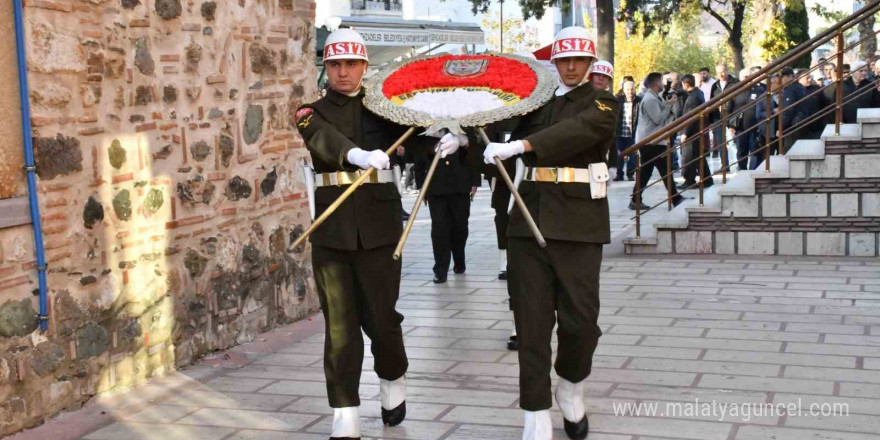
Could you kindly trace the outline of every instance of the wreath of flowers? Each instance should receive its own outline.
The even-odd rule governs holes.
[[[515,59],[500,57],[472,56],[467,55],[461,56],[446,55],[435,58],[410,63],[392,73],[383,83],[383,94],[389,99],[419,91],[449,88],[475,88],[497,90],[512,94],[521,99],[527,97],[534,91],[538,81],[537,75],[527,64]],[[455,76],[447,73],[445,68],[448,61],[472,61],[489,61],[485,71],[471,76]]]
[[[557,84],[555,76],[547,69],[532,59],[510,55],[496,54],[468,55],[451,55],[445,54],[407,60],[391,65],[367,80],[365,106],[379,115],[403,125],[457,127],[480,126],[527,113],[541,106],[551,98]]]

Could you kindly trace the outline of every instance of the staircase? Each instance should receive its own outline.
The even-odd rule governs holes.
[[[834,125],[828,125],[820,140],[798,140],[786,155],[772,157],[770,171],[766,172],[763,164],[753,171],[736,173],[725,185],[716,185],[704,191],[704,205],[699,207],[696,199],[688,200],[672,210],[652,227],[644,228],[642,236],[624,239],[626,254],[716,254],[810,256],[843,256],[876,257],[880,248],[880,121],[880,109],[861,109],[858,113],[858,123],[841,125],[840,135],[835,135]]]

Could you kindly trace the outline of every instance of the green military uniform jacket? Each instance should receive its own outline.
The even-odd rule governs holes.
[[[523,117],[511,136],[511,140],[528,140],[534,151],[522,155],[526,167],[564,167],[587,168],[589,164],[605,162],[608,151],[613,145],[619,109],[618,100],[608,91],[597,91],[588,83],[574,89],[562,96],[555,96],[543,107]],[[558,183],[523,181],[519,187],[519,191],[545,239],[594,243],[610,243],[609,209],[607,199],[592,199],[588,183]],[[512,212],[507,237],[534,237],[519,210],[515,207]]]
[[[369,111],[362,104],[364,93],[363,88],[357,96],[352,97],[330,90],[325,97],[313,103],[302,106],[296,113],[296,125],[312,158],[312,163],[316,173],[360,170],[347,162],[347,154],[353,148],[360,148],[366,151],[387,149],[405,132],[407,128],[383,119]],[[394,183],[374,183],[363,185],[332,214],[309,238],[313,244],[340,250],[357,250],[360,246],[366,250],[397,243],[402,231],[400,194]],[[346,189],[348,185],[320,187],[316,189],[315,196],[316,216],[320,216]],[[392,154],[392,164],[397,156]]]

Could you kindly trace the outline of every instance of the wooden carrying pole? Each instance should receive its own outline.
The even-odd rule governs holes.
[[[311,226],[289,247],[289,250],[295,249],[307,239],[348,197],[374,173],[376,169],[371,167],[367,170],[340,195],[318,218],[313,221]],[[389,148],[384,152],[389,156],[395,153],[399,146],[414,133],[416,127],[411,127]]]
[[[533,233],[540,247],[546,247],[546,242],[538,227],[529,212],[524,202],[517,189],[503,165],[500,158],[495,157],[495,163],[500,175],[508,187],[515,200],[515,201],[528,225]],[[477,127],[477,131],[484,143],[488,146],[491,142],[487,135],[482,127]]]
[[[393,260],[399,260],[402,255],[403,249],[410,233],[419,210],[427,194],[428,189],[439,162],[441,155],[439,152],[435,152],[434,158],[430,166],[416,201],[398,244],[393,255]]]

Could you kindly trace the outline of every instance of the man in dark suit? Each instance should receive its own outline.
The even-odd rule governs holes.
[[[704,188],[712,186],[714,182],[711,176],[711,172],[705,155],[696,160],[700,155],[700,138],[708,139],[708,134],[700,134],[700,122],[695,122],[686,127],[684,134],[682,159],[684,183],[678,189],[685,190],[694,187],[700,170],[700,162],[703,166],[701,178]],[[683,113],[687,114],[706,102],[702,92],[695,84],[695,77],[689,74],[682,78],[682,87],[687,94],[683,107]],[[708,142],[704,142],[704,146],[708,146]]]
[[[452,260],[454,273],[462,274],[466,271],[465,250],[468,234],[468,227],[471,199],[480,185],[480,174],[471,171],[466,165],[467,150],[461,150],[440,160],[427,191],[427,199],[431,217],[431,234],[434,259],[434,284],[446,283],[450,264],[450,255]]]
[[[722,166],[728,166],[728,160],[726,156],[727,145],[727,138],[726,129],[728,117],[732,114],[733,106],[733,101],[728,101],[726,105],[722,106],[720,110],[710,114],[710,121],[712,124],[724,120],[725,122],[717,127],[713,134],[713,157],[717,157],[721,156],[722,162]],[[716,65],[716,71],[717,81],[712,85],[709,100],[714,100],[723,94],[726,90],[739,82],[739,80],[728,73],[728,69],[726,63],[720,63]]]
[[[782,92],[782,116],[783,154],[791,148],[796,140],[800,138],[802,131],[801,129],[792,130],[800,121],[804,119],[803,104],[806,93],[805,87],[795,80],[794,69],[786,67],[781,70]]]
[[[798,80],[805,89],[806,94],[806,98],[802,106],[802,111],[804,119],[814,118],[814,120],[806,125],[801,133],[801,138],[806,139],[819,139],[826,125],[826,117],[813,118],[822,110],[822,97],[821,88],[806,71],[806,69],[798,69],[795,73]]]
[[[736,137],[738,170],[756,169],[759,160],[755,155],[758,143],[758,138],[756,112],[757,99],[766,92],[766,84],[758,83],[736,96],[733,101],[733,117],[730,123],[730,127]],[[741,76],[753,74],[760,70],[759,66],[748,69],[743,69]]]
[[[773,155],[778,148],[777,137],[777,123],[778,116],[776,113],[779,106],[780,92],[780,77],[776,74],[771,75],[770,89],[762,95],[757,98],[757,103],[755,111],[757,123],[758,141],[758,149],[762,151],[757,151],[754,157],[759,165],[768,154]],[[769,93],[771,97],[769,109],[767,105],[767,94]],[[769,117],[769,125],[767,120]]]

